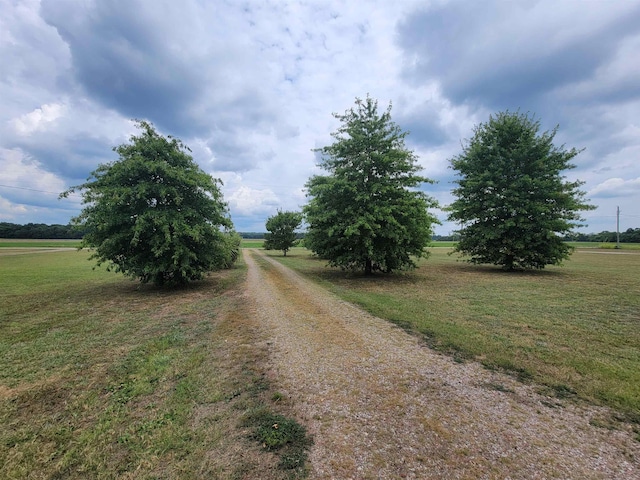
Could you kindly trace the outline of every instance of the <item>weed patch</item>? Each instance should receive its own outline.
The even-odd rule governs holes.
[[[264,406],[246,412],[241,425],[248,427],[252,430],[250,437],[260,443],[265,450],[278,452],[280,458],[279,467],[285,470],[293,470],[300,474],[304,473],[307,454],[306,450],[312,443],[306,432],[305,428],[294,420],[273,412]]]

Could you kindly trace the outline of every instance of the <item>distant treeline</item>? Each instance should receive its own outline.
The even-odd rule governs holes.
[[[21,239],[81,239],[84,233],[79,231],[70,225],[60,225],[56,224],[52,225],[31,223],[24,225],[15,224],[6,222],[0,222],[0,238]],[[616,236],[616,232],[605,231],[598,233],[576,233],[566,236],[565,240],[570,241],[608,243],[614,243],[617,241]],[[640,228],[630,228],[625,231],[620,233],[620,243],[640,243]],[[239,232],[243,239],[264,239],[265,232]],[[455,235],[433,235],[433,241],[457,241],[459,238]],[[304,238],[304,233],[298,233],[297,238]]]
[[[569,235],[564,239],[569,241],[590,242],[611,243],[615,243],[617,240],[617,232],[604,231],[599,233],[587,234],[578,233]],[[640,228],[630,228],[625,231],[620,233],[619,241],[622,243],[640,243]]]
[[[617,232],[603,231],[599,233],[574,233],[564,237],[564,241],[586,242],[609,243],[615,243],[617,240]],[[630,228],[625,231],[620,233],[620,243],[640,243],[640,228]],[[442,236],[444,235],[435,235],[431,238],[435,241],[456,241],[460,239],[457,235]]]
[[[52,225],[30,223],[22,225],[4,222],[0,222],[0,238],[21,239],[81,239],[84,233],[79,231],[70,225],[60,225],[56,224]]]
[[[266,232],[239,232],[239,233],[243,239],[264,239],[266,234]],[[304,233],[302,232],[297,232],[296,235],[296,239],[300,239],[304,238]]]

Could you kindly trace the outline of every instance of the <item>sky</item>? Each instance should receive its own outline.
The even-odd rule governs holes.
[[[568,181],[581,180],[588,199],[598,208],[584,213],[582,232],[616,231],[616,210],[620,207],[620,231],[640,227],[640,0],[480,0],[468,1],[358,0],[253,1],[229,0],[0,0],[0,222],[66,224],[82,210],[80,194],[58,200],[59,192],[85,182],[97,165],[118,159],[112,148],[125,143],[137,132],[133,119],[149,120],[161,134],[181,138],[203,170],[224,181],[222,190],[237,231],[265,231],[265,220],[279,210],[299,210],[307,202],[304,185],[311,175],[323,174],[313,149],[329,145],[340,123],[332,114],[352,109],[356,98],[376,98],[382,111],[392,103],[391,119],[407,132],[406,145],[416,153],[423,175],[438,182],[423,189],[445,206],[451,202],[455,176],[449,162],[472,136],[474,127],[500,111],[528,113],[540,121],[542,132],[558,127],[555,145],[584,150],[572,160],[576,168],[563,172]],[[442,210],[432,212],[442,221],[434,233],[446,236],[456,229]]]

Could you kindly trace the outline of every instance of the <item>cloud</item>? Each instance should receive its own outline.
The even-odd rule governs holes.
[[[29,188],[43,192],[48,192],[56,195],[65,188],[64,184],[61,178],[46,170],[40,162],[29,156],[19,149],[10,150],[6,149],[0,149],[0,158],[3,160],[0,164],[0,179],[16,188]]]
[[[75,76],[88,93],[108,107],[113,108],[128,116],[141,115],[148,118],[155,116],[163,117],[162,112],[176,113],[184,103],[193,102],[201,92],[202,84],[196,81],[187,59],[179,55],[180,45],[175,49],[163,48],[162,36],[168,31],[168,23],[179,18],[166,18],[164,25],[156,25],[152,23],[155,8],[138,2],[107,1],[103,2],[85,2],[80,5],[75,2],[46,1],[42,2],[42,16],[48,24],[56,28],[61,37],[69,47]]]
[[[241,172],[245,172],[254,169],[260,162],[267,161],[274,156],[273,152],[263,150],[261,151],[255,146],[261,144],[254,134],[249,133],[242,137],[237,134],[217,135],[209,141],[208,146],[213,155],[212,166],[214,170],[222,172],[226,171]]]
[[[1,98],[13,100],[9,102],[3,102],[3,108],[11,108],[24,102],[29,103],[37,95],[58,90],[62,87],[68,87],[68,78],[66,78],[66,68],[68,64],[68,54],[56,31],[45,23],[39,15],[39,0],[25,0],[18,2],[9,2],[2,0],[0,7],[2,11],[0,18],[0,56],[3,66],[0,72],[0,87],[5,93],[8,88],[11,92],[11,96]]]
[[[71,104],[52,108],[45,105],[27,114],[9,121],[10,129],[5,129],[4,133],[7,137],[3,142],[5,148],[22,151],[26,157],[36,159],[51,172],[68,181],[77,182],[86,179],[90,171],[94,170],[99,163],[104,163],[117,159],[116,155],[111,151],[113,147],[126,141],[128,131],[134,131],[131,123],[106,112],[98,112],[87,106],[72,102]]]
[[[616,52],[620,45],[627,37],[637,34],[637,26],[640,22],[640,5],[632,2],[613,4],[590,3],[588,8],[576,8],[568,2],[493,2],[485,0],[471,3],[460,1],[436,3],[407,17],[398,27],[400,43],[405,52],[405,76],[416,85],[426,79],[437,78],[445,96],[457,103],[469,102],[498,109],[532,108],[536,98],[552,90],[576,83],[593,76]]]
[[[227,197],[230,208],[240,215],[245,215],[270,212],[281,203],[278,197],[271,189],[257,189],[244,186],[243,185]]]
[[[442,145],[450,139],[447,130],[440,124],[439,109],[430,108],[427,104],[420,107],[410,112],[405,112],[398,117],[396,122],[400,125],[403,130],[410,133],[407,139],[407,143],[434,148]]]
[[[66,218],[62,223],[67,223],[69,218],[79,210],[81,200],[79,196],[73,196],[64,201],[58,202],[58,196],[67,186],[60,177],[49,171],[38,161],[18,149],[9,150],[0,148],[0,218],[18,220],[24,217],[29,222],[35,222],[34,218],[39,218],[41,223],[52,223],[45,220],[48,211],[52,208],[65,214]]]
[[[22,204],[16,204],[12,202],[0,195],[0,212],[3,212],[3,221],[17,223],[22,216],[28,213],[28,210],[26,206]]]
[[[377,99],[382,110],[391,100],[393,121],[410,133],[405,142],[417,154],[424,175],[440,182],[424,189],[445,203],[450,201],[453,175],[447,160],[458,154],[476,125],[500,108],[535,112],[545,131],[560,123],[556,143],[586,150],[574,159],[577,166],[567,177],[585,180],[584,190],[596,193],[599,206],[609,213],[612,201],[602,185],[611,178],[634,179],[640,176],[637,159],[640,152],[640,2],[576,2],[569,0],[464,1],[312,0],[305,2],[262,2],[138,0],[0,0],[0,99],[0,151],[19,156],[0,183],[18,182],[1,190],[0,217],[62,224],[79,212],[79,203],[62,204],[21,188],[56,191],[83,182],[99,164],[118,159],[111,149],[136,134],[131,118],[150,120],[161,134],[177,136],[193,149],[193,157],[204,170],[225,181],[223,190],[238,230],[264,228],[264,220],[279,208],[296,210],[307,201],[300,192],[310,175],[320,172],[313,148],[329,145],[340,123],[330,114],[352,108],[355,97]],[[627,197],[615,197],[615,204],[631,214],[640,198],[633,188]],[[10,211],[7,203],[27,212]],[[597,217],[588,228],[598,230]]]
[[[55,28],[68,46],[75,78],[90,96],[127,117],[150,119],[160,127],[181,135],[206,132],[212,128],[233,129],[239,120],[252,120],[256,127],[274,118],[275,110],[269,108],[267,98],[260,87],[273,78],[269,63],[251,44],[253,38],[239,32],[248,30],[250,23],[242,7],[219,3],[183,2],[148,2],[137,0],[106,0],[78,3],[56,0],[42,0],[42,15],[46,22]]]
[[[587,196],[596,198],[601,197],[607,198],[618,197],[623,197],[632,195],[636,195],[640,193],[640,177],[633,179],[626,180],[622,178],[614,177],[615,178],[610,178],[597,185],[588,192]]]
[[[29,113],[21,116],[18,118],[12,121],[13,126],[19,135],[29,135],[45,127],[44,124],[53,122],[65,113],[66,106],[63,104],[52,103],[54,104],[45,104]]]

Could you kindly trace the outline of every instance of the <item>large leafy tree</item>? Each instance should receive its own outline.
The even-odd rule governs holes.
[[[299,228],[303,218],[301,212],[283,211],[279,210],[276,215],[269,217],[266,222],[266,229],[270,232],[265,235],[264,249],[269,250],[282,250],[284,257],[287,253],[297,242],[295,230]]]
[[[120,158],[116,161],[99,165],[84,184],[72,187],[60,196],[66,196],[75,191],[82,191],[84,210],[71,221],[86,232],[81,246],[93,248],[91,259],[96,259],[98,264],[107,263],[109,268],[140,280],[160,285],[179,285],[202,278],[206,272],[231,265],[239,252],[239,237],[235,232],[219,187],[220,182],[201,170],[188,153],[188,149],[180,140],[159,135],[152,125],[140,120],[137,125],[141,132],[138,136],[132,136],[129,143],[113,148]]]
[[[508,270],[521,269],[541,269],[550,264],[557,265],[570,256],[572,249],[560,238],[573,228],[582,225],[579,211],[593,209],[584,198],[584,193],[579,188],[584,182],[566,180],[562,172],[576,167],[569,162],[580,152],[574,148],[569,150],[552,144],[558,128],[539,134],[540,123],[527,115],[519,113],[501,112],[475,127],[473,138],[465,145],[461,154],[451,159],[451,165],[460,177],[453,192],[457,198],[450,206],[449,219],[461,223],[460,240],[454,250],[470,257],[469,262],[480,264],[485,263],[499,265]]]
[[[355,106],[342,114],[333,114],[342,124],[333,135],[335,143],[317,150],[323,155],[319,166],[330,173],[311,177],[306,185],[310,201],[304,208],[308,228],[305,238],[305,245],[317,254],[328,260],[330,265],[352,270],[363,270],[367,275],[377,270],[387,272],[415,267],[414,257],[426,256],[425,248],[431,238],[432,225],[438,221],[427,209],[437,206],[436,201],[417,188],[423,183],[433,183],[430,179],[416,174],[420,170],[415,154],[405,147],[404,139],[407,135],[391,119],[391,104],[382,114],[378,113],[377,102],[367,96],[366,100],[356,99]]]

